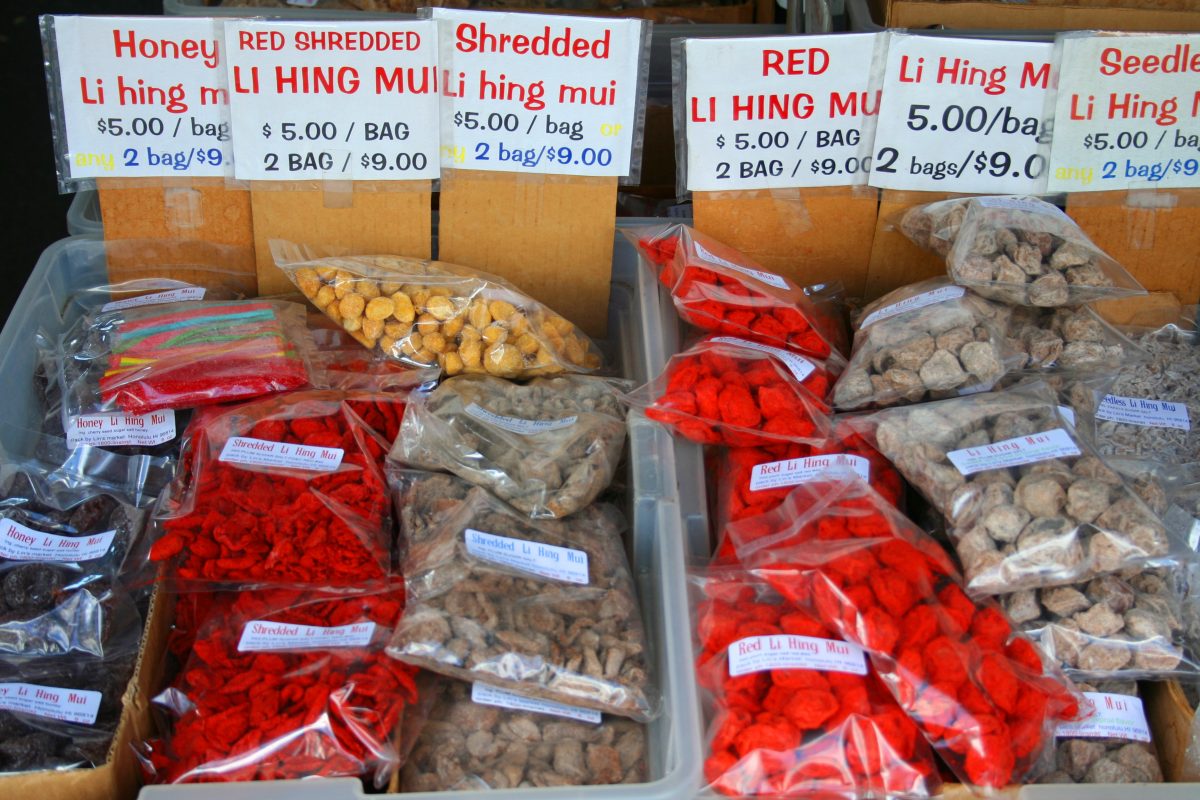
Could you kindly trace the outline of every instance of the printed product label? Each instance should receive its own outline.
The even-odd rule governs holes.
[[[68,421],[67,430],[68,447],[72,449],[82,446],[104,447],[123,446],[154,446],[171,440],[176,436],[175,410],[167,409],[139,415],[116,413],[106,413],[71,416]]]
[[[958,286],[947,286],[927,292],[922,293],[876,310],[863,319],[860,325],[860,329],[864,329],[874,323],[903,313],[915,310],[948,300],[960,298],[965,295],[965,288]]]
[[[468,528],[465,532],[466,548],[471,555],[481,559],[554,580],[583,585],[589,584],[588,555],[583,551],[491,534]]]
[[[1072,425],[1076,425],[1076,418],[1073,409],[1064,405],[1060,405],[1057,407],[1060,415],[1068,422]]]
[[[820,479],[840,471],[850,470],[868,482],[870,478],[870,461],[860,456],[843,453],[777,461],[757,465],[752,469],[750,487],[751,491],[757,491],[792,486]]]
[[[788,284],[782,277],[775,274],[738,265],[717,256],[706,249],[698,242],[692,242],[698,255],[707,260],[751,277],[759,281],[781,289],[789,289]]]
[[[728,647],[729,671],[732,677],[776,669],[803,669],[831,671],[860,675],[867,674],[867,666],[863,650],[854,644],[821,638],[784,634],[748,637],[738,640]]]
[[[76,537],[70,537],[36,531],[7,519],[0,522],[0,557],[22,561],[61,562],[80,562],[101,558],[110,550],[116,530]]]
[[[783,361],[796,379],[802,382],[815,371],[815,365],[810,361],[802,356],[782,349],[759,344],[735,337],[714,337],[709,341],[724,343],[768,353]]]
[[[1126,695],[1091,692],[1084,692],[1085,699],[1095,708],[1095,713],[1087,720],[1063,724],[1056,731],[1057,738],[1109,738],[1124,739],[1141,742],[1151,742],[1151,737],[1141,698]]]
[[[482,683],[477,682],[472,685],[472,701],[479,704],[520,711],[558,716],[593,724],[600,724],[602,716],[600,712],[595,710],[575,707],[556,702],[526,697]]]
[[[1055,206],[1044,203],[1031,198],[1013,197],[983,197],[976,199],[979,205],[989,208],[999,208],[1021,210],[1053,217],[1068,218],[1065,212]]]
[[[1184,403],[1113,395],[1104,396],[1096,412],[1096,417],[1104,420],[1146,427],[1170,428],[1186,431],[1190,431],[1190,420],[1188,406]]]
[[[203,300],[206,290],[202,287],[187,287],[178,289],[158,292],[110,302],[105,304],[101,308],[101,312],[107,312],[142,306]]]
[[[16,712],[83,725],[92,725],[96,721],[102,696],[98,691],[62,688],[25,683],[0,683],[0,710]]]
[[[228,463],[291,468],[321,472],[327,472],[335,470],[339,467],[345,452],[339,448],[315,447],[269,441],[247,437],[232,437],[227,440],[219,460]]]
[[[964,477],[982,471],[1011,467],[1058,458],[1080,456],[1081,452],[1068,432],[1060,427],[1048,431],[1014,438],[977,447],[971,447],[949,452],[947,457]]]
[[[374,622],[367,621],[334,627],[324,627],[285,623],[263,620],[253,620],[245,624],[238,646],[238,652],[249,652],[319,648],[340,648],[363,647],[371,643],[376,626]]]
[[[467,414],[480,420],[517,434],[528,435],[561,429],[573,425],[577,420],[576,415],[556,420],[532,420],[496,414],[472,402],[464,410]]]

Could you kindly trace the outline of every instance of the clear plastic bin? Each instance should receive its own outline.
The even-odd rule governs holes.
[[[86,235],[101,235],[103,231],[100,207],[97,190],[82,190],[76,192],[68,209],[66,220],[67,230],[71,236]]]

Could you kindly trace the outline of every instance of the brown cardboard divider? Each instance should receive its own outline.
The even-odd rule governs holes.
[[[253,219],[253,232],[259,295],[291,293],[295,287],[274,263],[269,246],[270,239],[283,239],[307,245],[350,248],[357,255],[398,255],[426,259],[431,258],[432,220],[431,181],[357,181],[323,187],[309,183],[253,182],[249,193]]]
[[[811,189],[695,192],[693,198],[695,226],[700,231],[746,254],[770,271],[785,275],[801,286],[840,280],[850,296],[861,296],[866,289],[869,262],[876,225],[878,198],[876,190],[865,187],[828,187]]]
[[[1074,193],[1068,196],[1066,211],[1098,246],[1120,263],[1150,292],[1170,292],[1185,303],[1193,303],[1200,299],[1200,189],[1160,190],[1125,192]]]
[[[1185,755],[1190,739],[1194,712],[1187,702],[1180,685],[1177,681],[1145,682],[1141,684],[1145,697],[1145,707],[1165,780],[1169,782],[1178,782],[1184,780]]]
[[[617,178],[541,175],[465,170],[442,170],[438,240],[440,260],[489,272],[505,279],[583,329],[591,337],[602,338],[606,335],[617,190]]]
[[[137,794],[140,784],[140,767],[132,747],[132,743],[148,738],[152,733],[151,700],[161,683],[166,641],[172,618],[171,602],[164,592],[156,591],[152,595],[135,670],[124,695],[122,716],[112,741],[106,764],[94,768],[57,771],[51,770],[0,777],[0,796],[8,800],[132,800]]]
[[[960,195],[946,193],[896,190],[884,189],[881,195],[871,254],[864,299],[872,300],[896,288],[945,273],[946,269],[944,260],[934,252],[924,250],[909,240],[898,228],[899,219],[908,208],[921,204],[935,202]]]
[[[178,245],[179,263],[195,262],[197,257],[188,257],[186,242],[223,246],[224,256],[220,264],[210,264],[251,276],[255,274],[254,245],[249,192],[243,189],[229,188],[222,178],[163,178],[159,179],[97,179],[97,185],[105,240],[109,242],[136,241],[156,241]],[[109,280],[114,283],[128,279],[130,274],[160,265],[151,251],[130,247],[110,251],[108,259]],[[161,277],[176,278],[180,276],[160,273]]]
[[[874,14],[875,19],[885,19],[889,28],[923,28],[941,26],[951,29],[1081,30],[1158,31],[1200,31],[1200,9],[1186,0],[1169,0],[1157,2],[1106,2],[1099,0],[1066,3],[1061,1],[1021,3],[970,1],[964,2],[950,2],[946,0],[874,0],[873,7],[886,3],[886,16]]]

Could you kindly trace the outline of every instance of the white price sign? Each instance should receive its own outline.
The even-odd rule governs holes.
[[[1055,131],[1050,155],[1048,192],[1200,187],[1200,34],[1101,34],[1064,37],[1056,100]]]
[[[429,21],[320,23],[246,20],[227,22],[225,32],[237,178],[253,180],[425,180],[439,178],[437,114],[439,83],[435,24]]]
[[[893,34],[889,48],[870,177],[870,185],[882,188],[973,193],[1036,193],[1044,179],[1047,161],[1038,146],[1047,142],[1052,125],[1044,118],[1054,44],[963,39]]]
[[[606,19],[433,9],[431,13],[440,26],[440,61],[443,69],[442,138],[442,167],[461,169],[592,176],[623,176],[630,173],[632,150],[638,132],[639,78],[645,22],[638,20]]]
[[[881,34],[727,39],[687,39],[684,43],[686,89],[683,96],[687,149],[687,189],[703,191],[833,186],[864,182],[871,159],[862,157],[863,123],[879,109],[879,93],[869,91],[871,65]]]
[[[221,22],[203,18],[138,18],[83,16],[43,17],[44,40],[51,68],[50,83],[59,116],[55,124],[56,146],[62,182],[117,177],[223,177],[231,157]]]

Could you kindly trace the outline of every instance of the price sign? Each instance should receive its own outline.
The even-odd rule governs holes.
[[[439,23],[440,59],[444,77],[442,113],[442,166],[447,168],[551,174],[623,176],[631,172],[633,143],[640,140],[638,107],[644,100],[639,73],[645,27],[644,21],[462,11],[433,8],[433,18]]]
[[[1048,140],[1052,126],[1044,117],[1054,44],[961,39],[893,34],[889,49],[869,184],[883,188],[974,193],[1037,193],[1046,176],[1046,157],[1038,152],[1040,144]]]
[[[234,127],[235,178],[255,180],[404,180],[435,179],[439,176],[437,112],[439,79],[437,64],[436,26],[431,22],[336,22],[230,21],[226,25],[231,113]]]
[[[224,176],[230,157],[230,131],[226,120],[227,102],[221,22],[208,18],[134,18],[83,16],[43,17],[43,35],[49,63],[49,82],[55,114],[55,139],[62,189],[79,180],[111,177]]]
[[[1101,34],[1063,37],[1056,103],[1056,124],[1050,157],[1048,191],[1103,191],[1161,187],[1172,188],[1200,186],[1200,34]]]
[[[871,161],[860,154],[863,121],[879,109],[879,94],[868,90],[873,56],[881,34],[729,39],[689,39],[684,42],[686,88],[683,96],[687,149],[687,189],[707,191],[844,185],[864,182]]]

